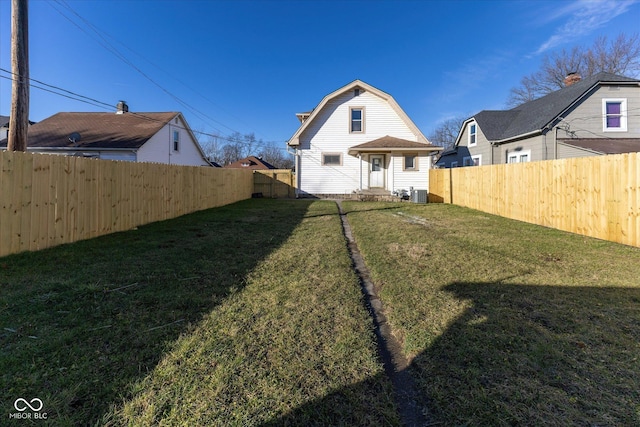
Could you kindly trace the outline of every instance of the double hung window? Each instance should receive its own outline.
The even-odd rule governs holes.
[[[350,133],[364,133],[364,108],[360,107],[354,107],[350,109]]]
[[[610,131],[615,132],[623,132],[627,131],[627,99],[602,99],[603,119],[603,131],[606,132]]]
[[[469,130],[468,135],[468,146],[475,146],[477,143],[477,123],[473,122],[469,124],[468,129]]]

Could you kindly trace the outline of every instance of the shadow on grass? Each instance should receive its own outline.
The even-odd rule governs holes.
[[[108,409],[130,396],[132,384],[149,373],[179,336],[189,331],[203,316],[225,300],[228,295],[241,289],[247,274],[264,258],[283,243],[302,219],[311,201],[293,201],[249,200],[228,206],[196,213],[129,231],[36,252],[14,255],[0,259],[0,415],[6,421],[14,409],[16,399],[41,399],[49,422],[58,425],[87,425],[96,423]]]
[[[470,302],[470,307],[422,352],[415,357],[408,369],[417,381],[420,390],[419,403],[425,407],[428,421],[437,425],[497,426],[502,425],[558,426],[575,425],[640,425],[640,289],[623,288],[561,287],[491,283],[452,283],[444,290]],[[320,401],[311,402],[267,425],[323,425],[313,422],[313,416],[331,420],[332,415],[324,413],[345,395],[360,394],[365,401],[367,393],[367,383],[361,383],[333,393]],[[332,419],[332,425],[349,425],[353,420],[339,417]]]

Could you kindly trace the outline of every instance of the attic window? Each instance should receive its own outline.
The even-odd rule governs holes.
[[[475,122],[473,122],[469,124],[468,142],[468,146],[475,146],[477,142],[477,126]]]
[[[627,131],[627,99],[602,99],[603,119],[603,131],[622,132]]]
[[[350,110],[350,133],[364,133],[364,107],[352,107]]]
[[[174,130],[173,133],[173,150],[175,151],[179,151],[180,139],[180,133],[178,130]]]
[[[355,89],[354,90],[354,97],[356,97],[360,95],[360,90],[361,89],[357,88]]]

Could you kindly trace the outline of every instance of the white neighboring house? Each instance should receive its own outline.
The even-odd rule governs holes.
[[[428,190],[428,172],[432,164],[431,156],[443,149],[429,143],[427,139],[390,95],[359,80],[355,81],[329,94],[311,112],[296,114],[302,124],[287,143],[295,151],[297,192],[297,197],[314,196],[342,196],[354,193],[365,193],[369,192],[390,194],[398,190]]]
[[[8,138],[9,128],[10,118],[11,117],[7,116],[0,115],[0,142],[4,139]],[[33,125],[36,122],[29,121],[29,126]],[[5,145],[6,147],[6,142]]]
[[[183,116],[178,112],[157,112],[135,113],[129,112],[127,105],[122,102],[118,104],[118,111],[114,113],[72,112],[58,113],[29,127],[27,151],[32,152],[68,155],[113,160],[148,162],[194,166],[211,166]],[[0,148],[6,147],[7,140],[0,141]]]

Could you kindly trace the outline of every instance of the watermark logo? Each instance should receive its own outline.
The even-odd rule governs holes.
[[[17,398],[14,403],[14,407],[17,412],[9,413],[9,419],[47,419],[47,412],[41,412],[44,406],[42,400],[38,398],[34,398],[30,400],[22,398]]]

